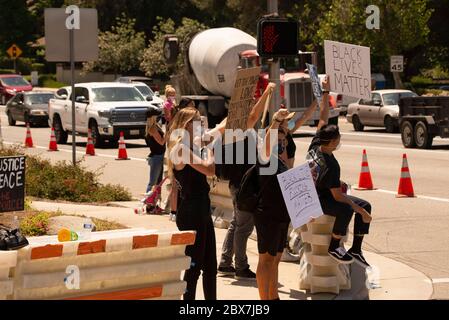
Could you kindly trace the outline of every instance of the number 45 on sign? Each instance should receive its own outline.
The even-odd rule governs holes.
[[[403,72],[404,67],[403,64],[403,56],[391,56],[391,72]]]

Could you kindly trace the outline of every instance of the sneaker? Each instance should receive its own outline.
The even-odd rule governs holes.
[[[329,256],[330,256],[339,263],[346,264],[350,264],[355,261],[354,260],[347,252],[344,247],[339,247],[328,251]]]
[[[285,248],[282,254],[281,259],[280,261],[285,262],[296,262],[300,261],[300,259],[299,255],[296,255],[292,253],[286,248]]]
[[[218,274],[225,276],[235,276],[236,272],[235,268],[231,266],[227,267],[221,267],[221,265],[218,269]]]
[[[234,277],[237,280],[251,280],[256,281],[256,274],[253,272],[248,268],[247,269],[241,270],[237,270]]]
[[[348,255],[349,255],[354,258],[354,262],[355,262],[361,266],[365,268],[366,268],[370,267],[369,263],[366,260],[361,252],[359,253],[356,252],[351,249],[348,251]]]

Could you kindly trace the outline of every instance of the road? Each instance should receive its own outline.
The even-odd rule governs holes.
[[[449,299],[449,169],[449,140],[435,139],[433,150],[412,150],[403,148],[399,134],[388,134],[381,130],[368,128],[362,133],[354,132],[351,125],[342,120],[340,124],[342,135],[342,148],[335,154],[342,167],[342,179],[353,185],[357,185],[363,149],[367,150],[370,169],[377,191],[353,191],[354,195],[365,198],[373,205],[373,221],[370,235],[366,236],[365,249],[402,262],[426,274],[434,283],[434,299]],[[119,183],[127,187],[136,198],[140,198],[146,187],[149,170],[145,159],[149,151],[143,140],[131,140],[126,142],[130,161],[115,161],[117,149],[97,149],[97,157],[86,157],[83,164],[91,170],[102,170],[101,181],[107,183]],[[37,147],[27,151],[31,154],[39,154],[54,161],[71,159],[71,145],[58,146],[61,151],[56,153],[47,152],[50,134],[49,128],[32,128],[33,141]],[[412,178],[417,198],[397,199],[395,193],[398,187],[403,153],[407,153]],[[6,143],[24,143],[26,128],[21,123],[16,127],[8,127],[5,114],[0,110],[3,138]],[[315,129],[307,127],[299,131],[295,138],[297,146],[297,164],[301,163]],[[78,159],[84,156],[86,138],[78,138]]]

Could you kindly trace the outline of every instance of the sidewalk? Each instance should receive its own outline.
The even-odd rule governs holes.
[[[298,289],[298,276],[299,264],[281,262],[279,270],[280,294],[280,300],[333,300],[362,299],[379,300],[429,300],[433,292],[431,281],[422,273],[394,260],[366,251],[366,259],[380,270],[380,288],[367,291],[364,278],[364,273],[356,264],[352,268],[353,288],[347,291],[343,291],[337,296],[333,294],[311,294]],[[67,214],[82,215],[115,221],[133,228],[141,228],[156,229],[161,231],[176,230],[176,225],[168,220],[168,216],[135,215],[132,209],[138,206],[138,202],[131,202],[121,203],[121,207],[94,206],[59,203],[53,203],[36,201],[31,204],[37,210],[57,211],[58,209]],[[218,300],[255,300],[259,298],[256,282],[238,281],[232,278],[218,277]],[[249,262],[254,272],[257,266],[257,243],[249,239],[247,251]],[[217,258],[219,259],[221,252],[221,247],[227,230],[216,229],[217,247]],[[199,282],[197,294],[197,299],[203,299],[202,286]]]

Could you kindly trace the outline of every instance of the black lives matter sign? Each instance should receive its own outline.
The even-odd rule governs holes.
[[[15,157],[0,157],[0,212],[24,211],[25,187],[25,161],[27,159],[23,156],[17,156]]]

